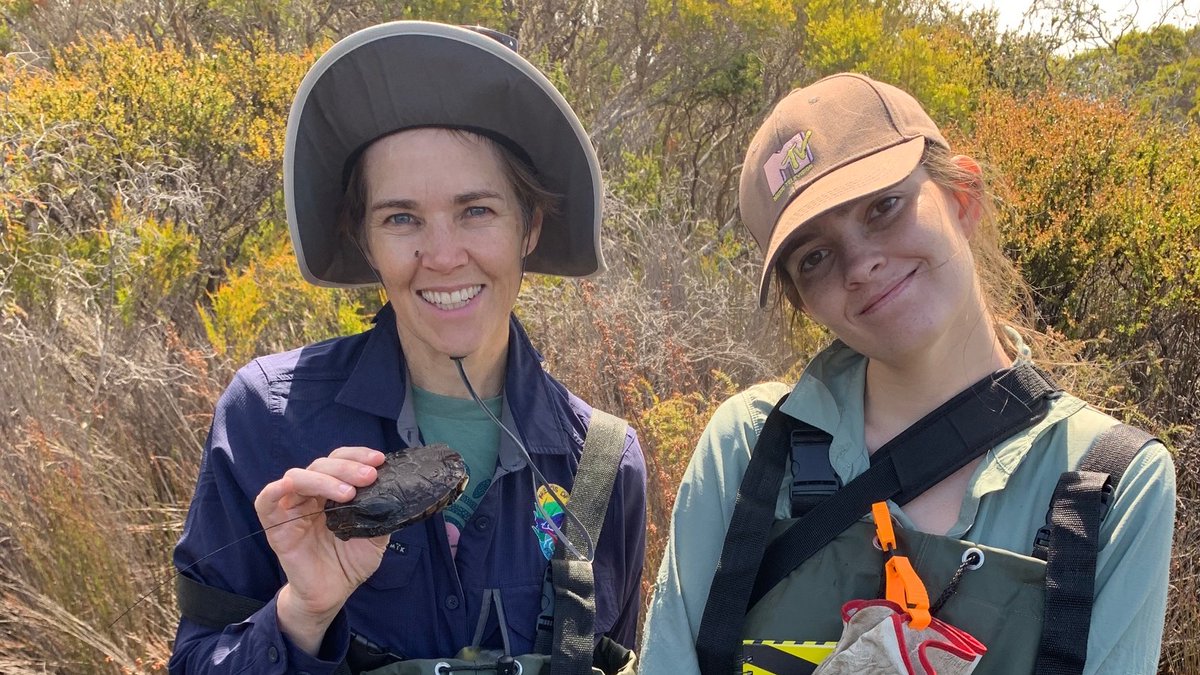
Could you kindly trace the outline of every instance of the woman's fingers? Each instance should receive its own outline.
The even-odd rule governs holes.
[[[330,453],[329,458],[344,459],[358,462],[376,467],[383,463],[385,457],[384,453],[367,447],[359,446],[344,446],[336,449]]]
[[[358,446],[336,448],[329,456],[316,459],[306,468],[291,468],[280,479],[265,486],[256,499],[256,509],[261,515],[275,508],[289,509],[308,499],[332,500],[338,502],[345,502],[353,498],[356,488],[368,486],[375,481],[377,474],[376,467],[384,462],[384,454],[376,450]]]

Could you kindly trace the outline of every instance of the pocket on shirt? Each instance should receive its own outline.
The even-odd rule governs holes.
[[[378,590],[389,590],[405,587],[410,583],[424,555],[424,542],[414,541],[402,535],[400,531],[394,534],[389,542],[379,567],[373,575],[366,580],[365,584]]]
[[[531,616],[536,618],[541,613],[543,585],[539,582],[535,584],[514,586],[502,589],[502,595],[512,630],[531,641],[535,640],[537,630],[536,621],[513,621],[511,617],[518,616]],[[595,629],[597,634],[607,633],[614,627],[620,610],[611,572],[606,568],[597,567],[593,567],[596,606]],[[606,601],[600,601],[601,596]]]
[[[597,633],[606,633],[612,630],[616,622],[620,609],[618,605],[620,601],[615,586],[610,568],[595,566],[593,570],[595,582],[596,606],[597,613],[595,623]],[[605,598],[605,602],[600,601],[601,597]]]
[[[541,580],[531,583],[508,586],[500,590],[510,631],[516,635],[512,637],[519,638],[520,644],[529,646],[528,652],[536,640],[537,630],[537,618],[541,610],[543,585]],[[520,649],[519,645],[514,645],[514,649]]]

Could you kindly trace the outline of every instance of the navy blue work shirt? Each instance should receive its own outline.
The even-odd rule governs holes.
[[[174,557],[176,567],[196,581],[268,603],[244,621],[215,631],[182,618],[168,670],[172,673],[332,673],[346,652],[352,632],[403,658],[448,658],[473,641],[486,590],[497,589],[502,600],[513,654],[532,652],[547,563],[535,531],[535,508],[529,468],[512,441],[503,433],[495,479],[462,532],[456,557],[452,558],[441,514],[394,533],[377,572],[353,593],[327,633],[319,655],[311,656],[294,646],[278,629],[274,597],[286,579],[264,536],[255,536],[188,567],[205,555],[261,527],[252,503],[265,484],[342,446],[363,446],[389,451],[419,443],[393,309],[385,305],[369,331],[254,360],[240,370],[217,404],[191,506]],[[521,437],[535,464],[549,482],[571,490],[592,409],[543,370],[540,357],[513,316],[506,365],[503,421]],[[633,649],[640,605],[640,582],[645,550],[645,464],[637,438],[630,428],[595,557],[597,632]],[[482,645],[499,648],[503,643],[495,611],[491,611]]]

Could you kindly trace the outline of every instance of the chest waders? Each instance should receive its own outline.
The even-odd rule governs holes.
[[[403,660],[353,633],[346,659],[337,670],[337,675],[445,675],[462,674],[499,675],[634,675],[637,659],[631,651],[605,636],[595,643],[595,584],[591,561],[568,559],[567,547],[560,541],[549,564],[549,578],[553,593],[553,616],[539,616],[534,654],[509,655],[507,622],[499,592],[486,592],[473,645],[448,658]],[[594,408],[570,497],[569,506],[594,542],[598,543],[624,446],[626,422]],[[218,630],[230,624],[242,621],[267,603],[202,584],[181,575],[177,579],[177,596],[181,614],[195,623]],[[503,655],[478,648],[492,608],[496,611],[505,647]],[[567,531],[568,523],[564,518],[563,531]]]
[[[901,506],[1005,439],[1043,419],[1058,388],[1031,366],[1022,363],[978,382],[914,424],[872,455],[870,469],[841,487],[828,458],[830,436],[779,411],[779,404],[767,419],[738,492],[736,505],[702,620],[696,648],[703,674],[806,675],[829,654],[842,632],[841,607],[847,600],[882,597],[885,555],[874,542],[875,526],[861,521],[873,502],[891,499]],[[1120,424],[1097,437],[1078,470],[1063,473],[1030,556],[927,533],[897,530],[900,545],[933,596],[947,588],[949,597],[935,604],[935,616],[979,639],[988,649],[974,673],[1081,673],[1090,623],[1099,525],[1122,473],[1150,436]],[[775,521],[774,507],[789,455],[792,461],[792,518]]]

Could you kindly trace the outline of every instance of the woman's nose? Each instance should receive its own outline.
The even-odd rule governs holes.
[[[849,286],[870,282],[886,264],[886,256],[880,245],[866,237],[857,237],[844,243],[845,247],[843,253],[845,283]]]
[[[422,266],[435,271],[448,271],[464,265],[468,258],[467,252],[457,228],[451,223],[439,223],[428,229],[429,234],[417,249],[417,255]]]

